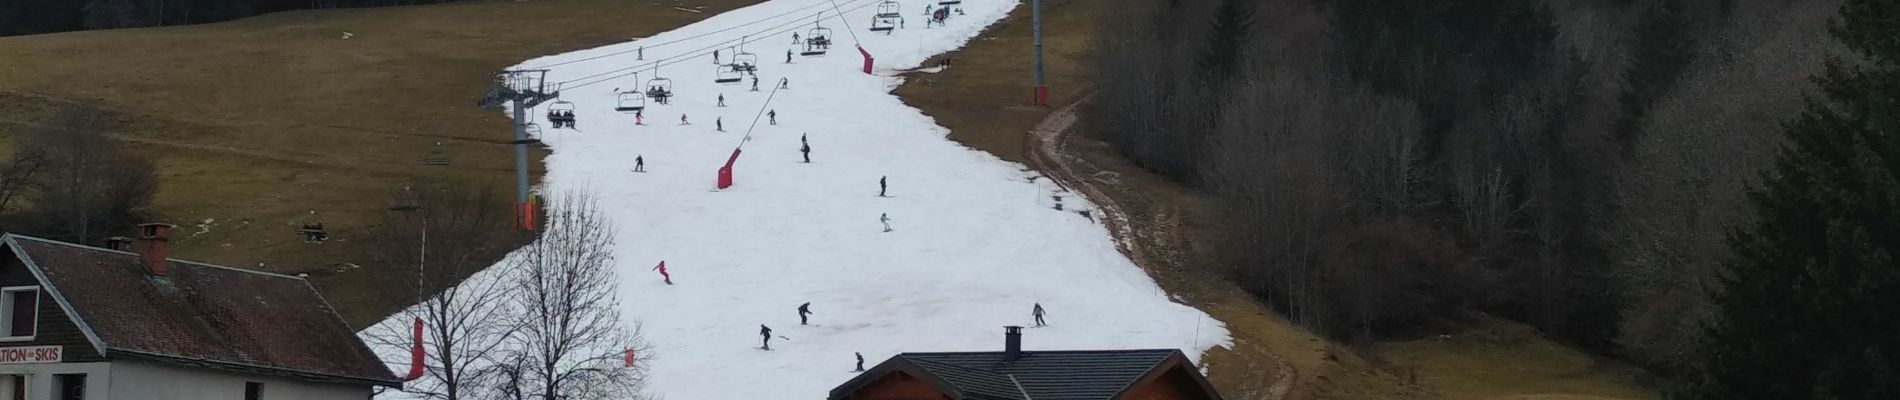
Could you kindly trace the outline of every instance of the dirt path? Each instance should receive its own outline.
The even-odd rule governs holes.
[[[1215,375],[1240,375],[1244,382],[1228,382],[1229,396],[1237,398],[1284,399],[1288,397],[1297,375],[1295,368],[1267,344],[1244,344],[1249,332],[1239,331],[1246,321],[1233,321],[1246,313],[1232,313],[1233,307],[1220,307],[1213,302],[1227,301],[1194,284],[1182,285],[1190,273],[1180,262],[1182,253],[1190,246],[1182,228],[1183,213],[1164,202],[1145,198],[1142,190],[1124,186],[1121,173],[1096,165],[1087,158],[1069,151],[1072,128],[1077,120],[1075,108],[1088,101],[1089,95],[1051,113],[1027,135],[1026,155],[1031,165],[1050,177],[1064,190],[1056,195],[1065,196],[1081,193],[1098,211],[1091,214],[1103,221],[1121,252],[1162,281],[1176,281],[1170,291],[1186,302],[1209,312],[1235,330],[1236,345],[1222,354],[1210,350],[1209,364],[1232,362],[1221,356],[1236,356],[1244,365],[1223,365],[1225,370]],[[1138,214],[1131,214],[1122,202],[1133,200],[1151,205]],[[1263,370],[1256,365],[1262,361],[1271,362],[1271,368]],[[1255,311],[1253,318],[1265,317]]]

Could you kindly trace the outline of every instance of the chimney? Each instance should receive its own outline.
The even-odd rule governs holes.
[[[107,238],[106,247],[112,250],[125,251],[132,251],[131,245],[132,241],[130,238],[122,236],[115,236]]]
[[[170,232],[175,226],[161,223],[147,223],[138,225],[140,234],[137,252],[140,257],[142,265],[152,274],[156,276],[165,276],[168,272],[168,265],[166,261],[167,253],[166,248]]]
[[[1006,326],[1005,337],[1006,337],[1004,355],[1004,362],[1012,362],[1020,358],[1021,348],[1022,331],[1022,326]]]

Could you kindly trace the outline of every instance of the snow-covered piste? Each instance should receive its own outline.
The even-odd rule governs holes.
[[[965,0],[942,26],[926,26],[925,8],[941,8],[935,1],[901,0],[902,27],[888,33],[870,31],[878,0],[772,0],[712,17],[680,29],[620,44],[527,60],[514,69],[546,68],[549,86],[564,82],[559,99],[573,104],[577,129],[550,129],[545,115],[552,101],[528,111],[551,148],[543,193],[588,192],[614,221],[623,318],[640,321],[652,350],[646,394],[667,399],[814,399],[853,376],[854,352],[863,353],[867,367],[905,351],[1001,351],[1004,325],[1032,325],[1032,304],[1044,305],[1049,326],[1025,330],[1024,350],[1178,348],[1196,359],[1204,349],[1230,342],[1224,326],[1193,308],[1173,302],[1148,275],[1118,252],[1105,227],[1074,210],[1093,208],[1075,196],[1063,196],[1063,211],[1052,208],[1054,186],[1025,168],[948,140],[948,131],[889,92],[902,80],[892,71],[918,67],[927,57],[958,48],[1019,5],[1019,1]],[[668,105],[646,99],[641,127],[632,113],[617,112],[620,91],[647,90],[657,61],[675,96]],[[745,51],[757,55],[758,92],[750,75],[733,85],[716,84],[720,69],[730,58],[743,35]],[[823,57],[800,56],[816,23],[831,30],[832,45]],[[1021,92],[993,93],[979,100],[999,108],[1028,103],[1031,94],[1027,75]],[[740,145],[731,188],[715,190],[717,172]],[[407,369],[407,351],[379,347],[398,374]],[[876,59],[874,74],[863,74],[858,43]],[[775,330],[770,351],[760,350],[760,324]],[[796,307],[811,302],[811,326],[800,326]],[[664,260],[674,285],[666,285],[652,267]],[[802,163],[801,136],[809,140],[811,163]],[[879,177],[888,179],[888,197],[880,197]],[[644,161],[645,173],[634,173],[636,155]],[[473,279],[492,279],[500,266]],[[760,114],[775,110],[777,125]],[[399,316],[384,324],[408,324]],[[889,216],[889,233],[879,221]]]

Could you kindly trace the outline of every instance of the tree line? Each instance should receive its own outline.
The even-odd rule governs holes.
[[[217,22],[288,10],[390,6],[445,3],[457,0],[12,0],[0,4],[0,36],[24,35],[82,30],[183,25]]]
[[[1737,301],[1783,317],[1797,312],[1722,294],[1746,281],[1749,266],[1769,269],[1759,256],[1788,234],[1775,218],[1804,214],[1775,210],[1782,179],[1824,187],[1835,179],[1786,177],[1856,171],[1853,190],[1893,189],[1895,146],[1893,66],[1895,5],[1887,0],[1776,2],[1639,0],[1600,2],[1448,0],[1424,2],[1400,0],[1117,1],[1106,16],[1091,55],[1098,95],[1082,110],[1087,127],[1143,167],[1197,188],[1220,200],[1219,259],[1208,263],[1299,324],[1344,340],[1401,337],[1470,309],[1506,316],[1593,351],[1623,357],[1674,378],[1704,377],[1717,353],[1708,342],[1726,335]],[[1899,340],[1865,348],[1875,327],[1892,328],[1896,297],[1825,297],[1838,292],[1809,284],[1813,296],[1890,312],[1866,327],[1807,320],[1848,341],[1829,346],[1841,372],[1856,364],[1892,380]],[[1805,246],[1858,244],[1855,276],[1882,290],[1894,290],[1892,220],[1845,221],[1866,224],[1860,238]],[[1861,149],[1807,156],[1804,140],[1855,124],[1874,125]],[[1843,104],[1834,97],[1863,91],[1889,93],[1873,104]],[[1891,219],[1871,206],[1894,198],[1873,196],[1852,208]],[[1864,160],[1818,173],[1803,164]],[[1776,369],[1786,370],[1827,357],[1818,355]],[[1809,304],[1839,312],[1845,303]],[[1771,335],[1766,325],[1755,323],[1752,334]],[[1846,78],[1856,72],[1890,80]],[[1858,118],[1822,119],[1831,112]],[[1830,206],[1816,199],[1799,206]]]

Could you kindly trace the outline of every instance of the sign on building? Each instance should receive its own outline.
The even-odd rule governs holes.
[[[62,346],[23,346],[19,347],[0,347],[0,364],[59,363],[62,358]]]

